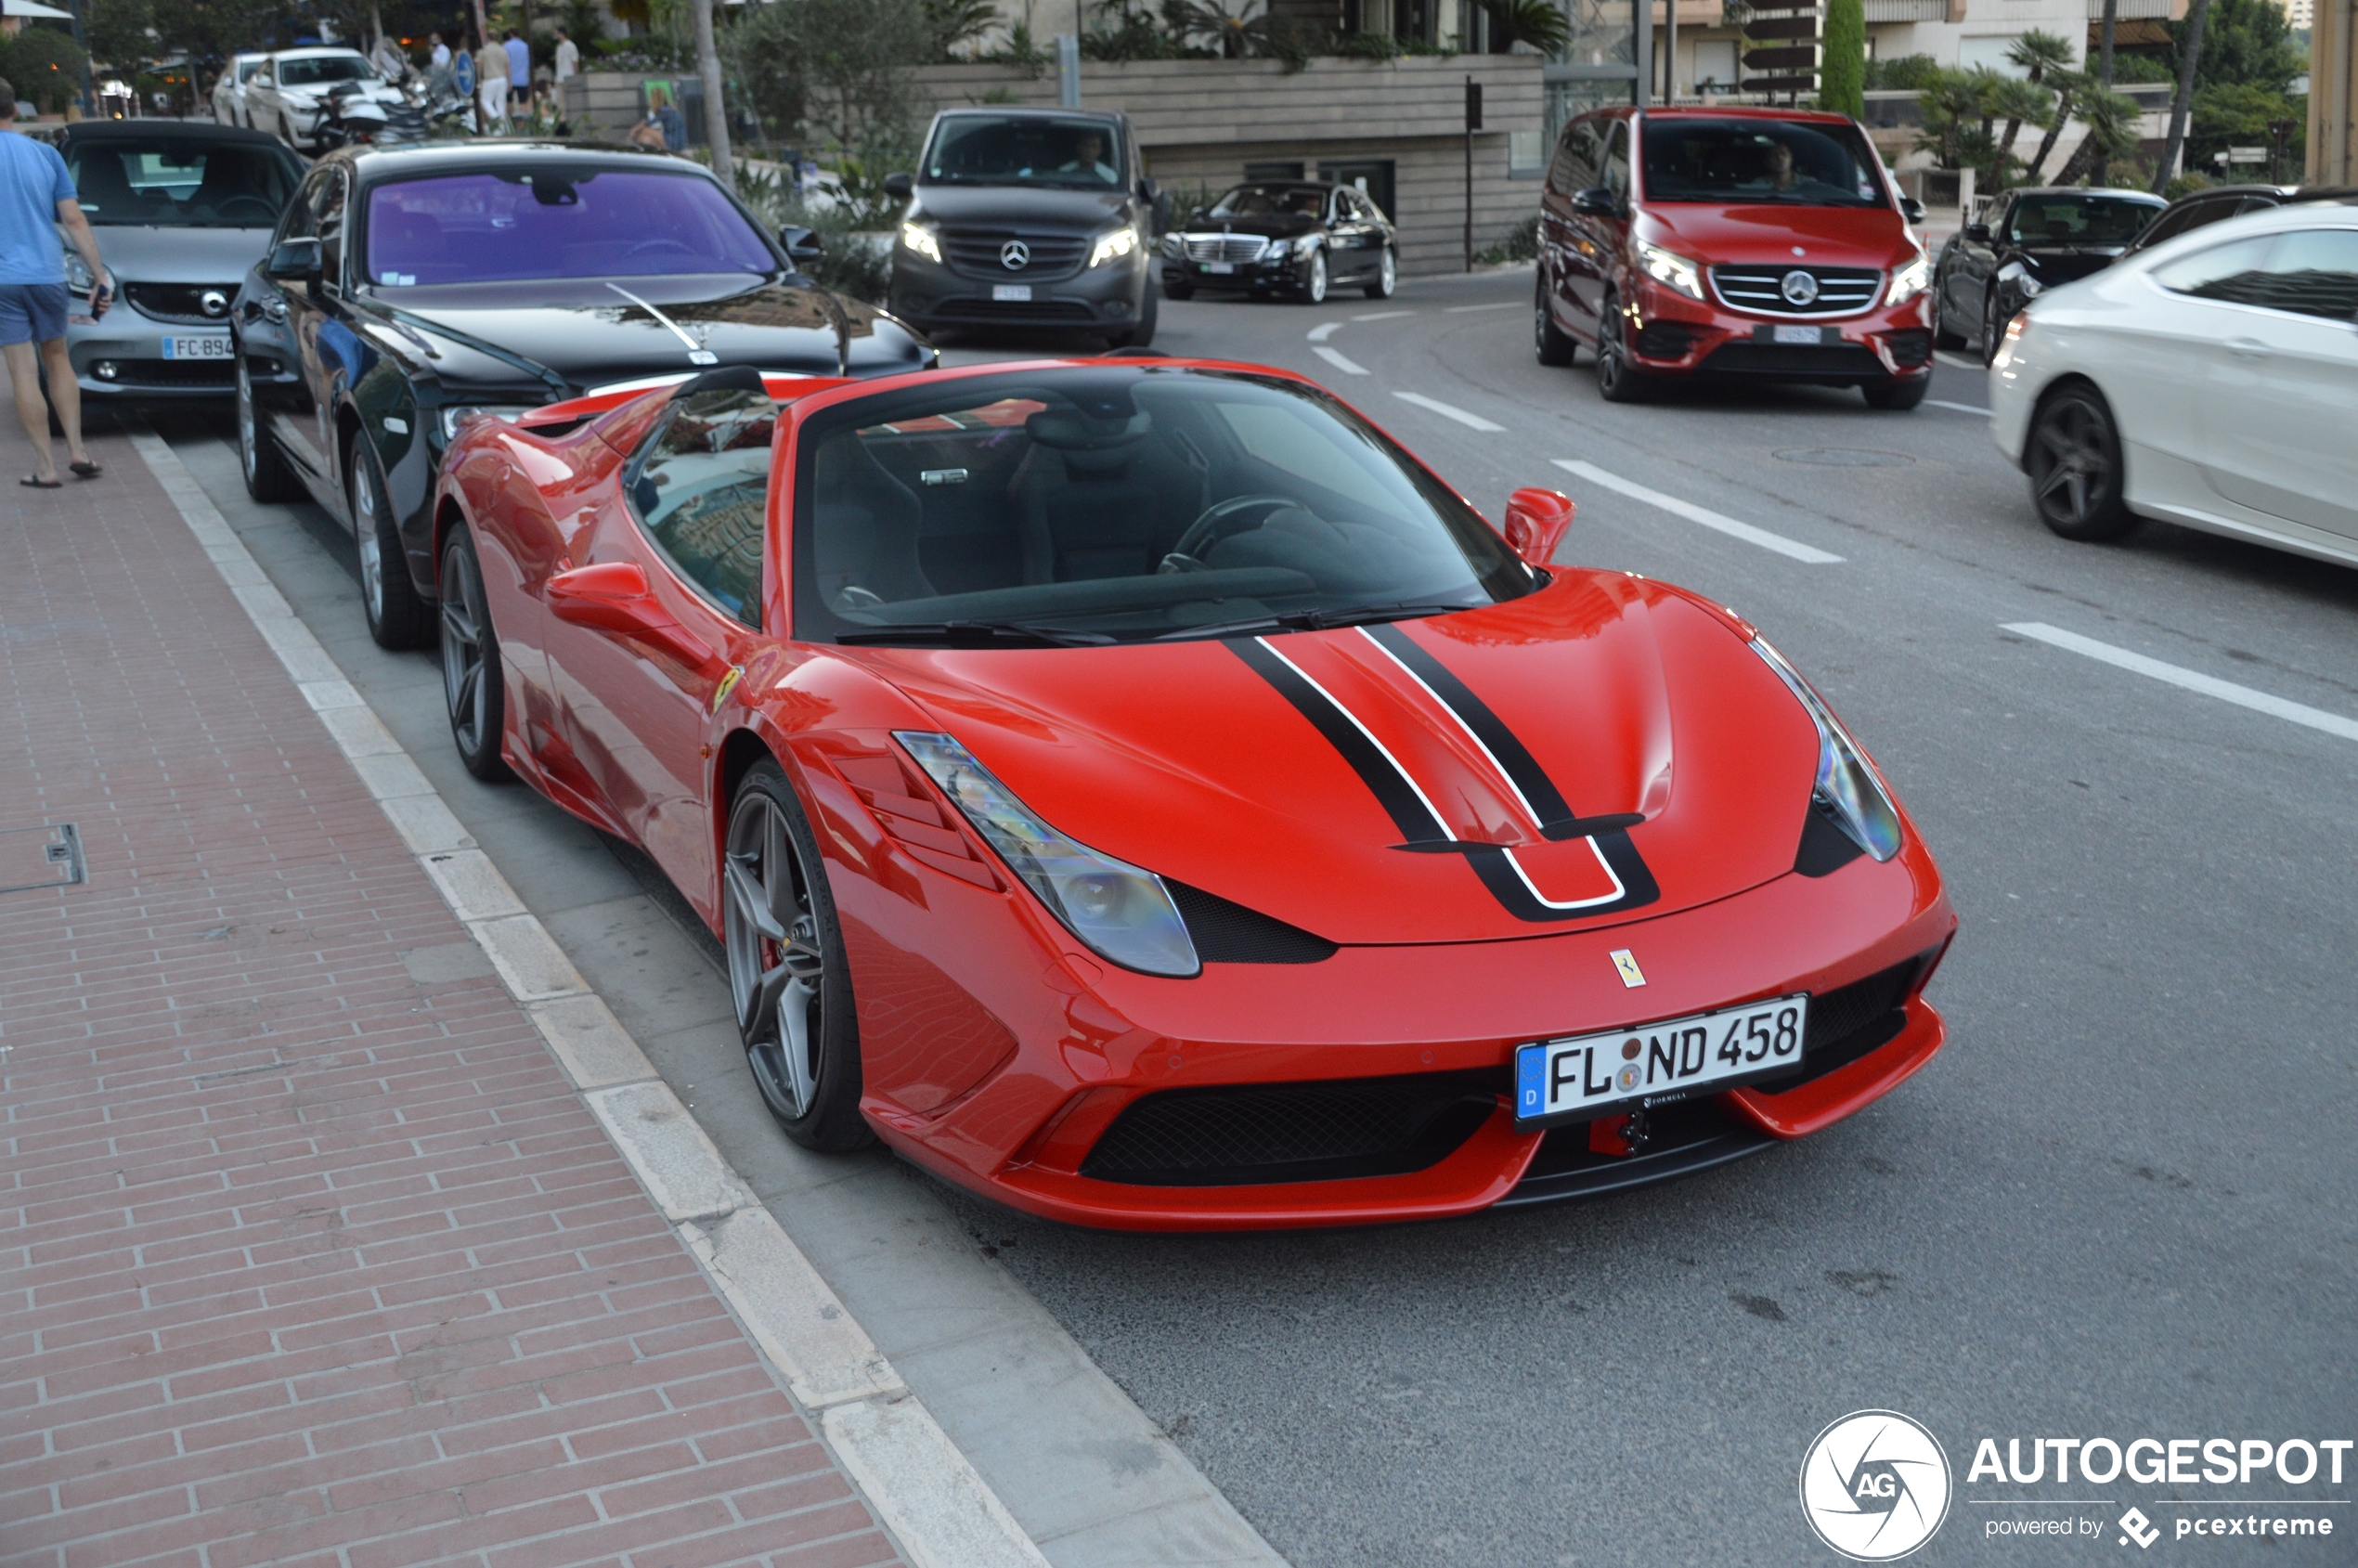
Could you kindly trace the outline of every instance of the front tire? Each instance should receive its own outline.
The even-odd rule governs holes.
[[[1929,392],[1931,378],[1928,374],[1909,380],[1891,378],[1861,386],[1862,394],[1869,407],[1876,410],[1901,411],[1913,409],[1923,403]]]
[[[1320,249],[1313,252],[1308,260],[1304,276],[1297,291],[1297,297],[1302,303],[1313,305],[1324,304],[1328,292],[1328,270],[1326,251]]]
[[[233,342],[235,358],[236,418],[242,476],[251,499],[260,503],[292,502],[303,497],[302,486],[260,423],[242,346]]]
[[[1627,364],[1625,319],[1613,296],[1606,295],[1600,314],[1595,369],[1600,395],[1607,403],[1626,404],[1641,401],[1645,395],[1644,377]]]
[[[2026,445],[2026,466],[2033,502],[2044,525],[2059,537],[2078,542],[2107,542],[2126,535],[2138,521],[2125,504],[2121,448],[2117,427],[2104,398],[2092,387],[2078,384],[2050,395],[2034,414]]]
[[[1934,341],[1937,349],[1953,352],[1965,348],[1967,342],[1966,335],[1952,330],[1949,324],[1949,315],[1944,279],[1935,279],[1935,310]]]
[[[1387,244],[1382,250],[1377,273],[1364,287],[1365,295],[1369,299],[1381,300],[1392,298],[1396,291],[1397,281],[1397,257],[1393,248]]]
[[[1142,291],[1142,306],[1136,326],[1126,332],[1108,334],[1107,341],[1111,348],[1144,348],[1151,343],[1158,329],[1159,299],[1156,292],[1150,285]]]
[[[1161,288],[1165,297],[1174,301],[1185,301],[1192,298],[1195,292],[1194,285],[1181,281],[1175,278],[1166,278]]]
[[[382,475],[366,435],[355,433],[347,448],[348,503],[354,528],[364,614],[372,640],[389,651],[420,647],[427,631],[426,609],[410,578],[404,547],[385,497]]]
[[[859,1109],[862,1072],[855,1008],[839,927],[814,836],[789,781],[774,760],[765,758],[747,771],[731,805],[723,863],[724,940],[732,997],[750,1070],[766,1108],[794,1142],[821,1152],[849,1152],[872,1137]]]
[[[2005,323],[2009,317],[2002,316],[1999,311],[1999,302],[1993,290],[1986,298],[1980,349],[1981,356],[1985,366],[1990,365],[1996,356]]]
[[[1554,319],[1548,297],[1548,283],[1544,272],[1535,273],[1534,317],[1534,335],[1535,356],[1540,365],[1554,368],[1569,367],[1574,363],[1577,349],[1576,341],[1562,331]]]
[[[479,561],[467,527],[453,528],[441,554],[439,633],[446,703],[455,747],[465,769],[479,781],[499,782],[512,775],[500,751],[504,728],[504,676],[497,633],[487,608]]]

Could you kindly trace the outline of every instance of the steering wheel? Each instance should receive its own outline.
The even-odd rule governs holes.
[[[1293,498],[1264,493],[1233,498],[1207,508],[1185,530],[1159,567],[1160,574],[1201,570],[1205,554],[1226,538],[1258,526],[1276,511],[1300,505]]]
[[[276,224],[279,212],[269,201],[256,196],[240,194],[227,197],[214,206],[215,216],[226,220],[242,209],[253,209],[260,222],[253,227],[267,227]]]
[[[693,248],[678,240],[667,239],[654,239],[641,241],[631,246],[617,259],[617,263],[628,263],[643,252],[659,251],[668,251],[693,257],[695,253]]]

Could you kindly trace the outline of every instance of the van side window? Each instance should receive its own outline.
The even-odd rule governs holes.
[[[1627,199],[1630,185],[1628,135],[1626,123],[1616,123],[1613,127],[1602,162],[1601,185],[1618,199]]]
[[[1565,127],[1550,163],[1548,185],[1552,192],[1568,197],[1593,187],[1596,182],[1596,130],[1594,122],[1575,121]]]

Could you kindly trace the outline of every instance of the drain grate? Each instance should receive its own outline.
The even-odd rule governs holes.
[[[0,830],[0,894],[83,884],[86,875],[85,861],[77,825],[70,823],[58,825]]]

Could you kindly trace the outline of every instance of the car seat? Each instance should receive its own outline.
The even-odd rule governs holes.
[[[847,432],[823,442],[815,457],[814,573],[822,602],[838,611],[935,596],[936,590],[922,570],[918,552],[923,507],[917,497],[881,465],[856,432]]]
[[[1024,580],[1027,584],[1151,575],[1185,529],[1209,503],[1208,476],[1176,454],[1168,441],[1150,432],[1147,415],[1124,421],[1096,421],[1072,413],[1048,411],[1032,415],[1025,425],[1035,445],[1012,483],[1023,554]]]

